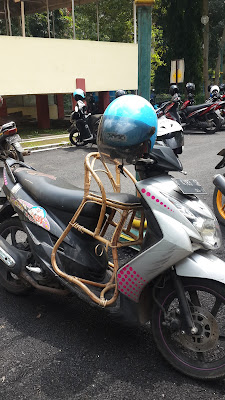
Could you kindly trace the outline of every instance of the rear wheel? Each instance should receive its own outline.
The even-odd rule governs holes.
[[[207,120],[209,126],[206,128],[204,128],[204,130],[206,133],[210,133],[213,134],[219,130],[221,125],[220,121],[218,117],[215,113],[213,113],[208,115]]]
[[[16,160],[21,161],[23,162],[24,160],[23,154],[19,151],[16,148],[13,143],[11,144],[5,141],[3,151],[3,155],[6,157],[10,157]]]
[[[186,297],[189,303],[194,323],[198,330],[195,335],[188,334],[183,330],[182,323],[182,316],[180,310],[176,292],[169,281],[159,293],[158,299],[167,316],[166,320],[163,310],[155,303],[152,312],[152,330],[154,338],[159,350],[168,362],[175,368],[181,372],[189,376],[200,379],[213,379],[220,378],[225,376],[225,327],[224,323],[225,311],[225,286],[218,282],[206,279],[190,278],[182,278]]]
[[[215,187],[213,195],[213,206],[214,212],[218,220],[221,224],[225,225],[225,197],[220,190]]]
[[[0,235],[11,245],[21,250],[26,251],[30,250],[26,233],[24,231],[21,223],[18,217],[14,217],[7,220],[0,224]],[[16,295],[24,295],[29,293],[33,289],[25,283],[14,274],[6,270],[7,269],[0,268],[0,285],[4,287],[7,291]]]

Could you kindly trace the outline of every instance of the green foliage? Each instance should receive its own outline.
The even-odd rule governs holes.
[[[132,12],[133,8],[133,0],[104,0],[99,3],[99,26],[100,40],[104,41],[119,42],[133,42],[133,22],[132,20],[133,16]],[[82,39],[97,40],[97,29],[96,25],[97,15],[97,11],[96,4],[90,4],[76,7],[75,11],[76,27],[77,38]]]
[[[219,48],[219,44],[222,34],[224,28],[225,20],[225,5],[224,0],[209,0],[209,33],[210,37],[209,54],[209,67],[213,69],[215,69],[216,58],[218,57]]]
[[[157,25],[162,27],[163,32],[164,46],[167,49],[164,57],[165,67],[158,68],[155,81],[156,89],[161,90],[164,88],[169,87],[170,69],[170,64],[171,60],[180,59],[184,58],[185,64],[185,81],[193,81],[197,86],[198,89],[201,85],[202,71],[202,46],[201,1],[197,0],[157,0],[157,6],[154,11],[154,20]]]

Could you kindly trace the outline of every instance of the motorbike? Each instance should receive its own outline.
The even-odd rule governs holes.
[[[163,115],[162,117],[158,118],[158,119],[157,142],[161,142],[161,141],[171,148],[177,156],[183,152],[184,140],[183,128],[182,127],[177,121],[173,120],[170,119]]]
[[[24,161],[23,153],[24,154],[25,153],[20,143],[21,139],[18,133],[17,132],[17,128],[15,122],[9,122],[1,126],[0,131],[0,154],[6,158],[10,157],[16,159],[14,160]]]
[[[83,146],[89,143],[96,144],[96,139],[98,128],[102,114],[96,114],[92,115],[91,113],[86,113],[86,105],[82,100],[78,100],[75,109],[72,113],[70,117],[70,121],[71,125],[69,129],[68,128],[70,142],[74,145],[79,146]]]
[[[34,288],[49,293],[61,295],[75,295],[91,305],[105,310],[111,317],[128,324],[144,324],[150,321],[153,338],[161,354],[174,368],[191,377],[202,379],[213,379],[225,376],[225,360],[224,345],[225,333],[223,307],[225,300],[225,263],[209,252],[221,245],[221,235],[217,220],[208,207],[196,196],[204,191],[195,180],[173,179],[171,171],[182,172],[182,164],[171,148],[162,143],[154,146],[152,152],[135,161],[135,168],[140,177],[138,182],[130,171],[114,159],[114,167],[106,162],[97,151],[88,154],[85,159],[85,187],[81,189],[54,176],[40,172],[22,162],[11,159],[6,159],[3,174],[5,199],[0,212],[0,284],[8,291],[17,295],[30,293]],[[119,261],[118,253],[132,245],[141,245],[141,251],[132,253],[131,259]],[[121,178],[124,174],[132,182],[137,191],[137,195],[121,191]],[[139,215],[140,227],[136,236],[131,231],[132,221]],[[102,176],[108,179],[112,187],[110,192],[106,191]],[[120,238],[122,232],[131,237],[131,241],[123,242]],[[147,219],[147,228],[144,236],[144,223]],[[94,181],[94,191],[91,185]]]
[[[212,103],[216,103],[215,111],[217,115],[220,122],[220,129],[223,129],[223,126],[225,122],[224,115],[225,117],[225,110],[224,112],[225,106],[225,96],[222,94],[220,94],[220,90],[218,86],[216,85],[215,85],[210,88],[210,95],[209,99],[206,100],[206,103],[210,104]]]
[[[216,103],[211,103],[207,104],[207,103],[196,105],[194,105],[194,97],[192,93],[188,93],[188,99],[181,105],[179,114],[181,119],[181,123],[185,128],[198,129],[203,130],[204,132],[213,134],[217,132],[220,128],[221,124],[221,119],[218,115],[216,111],[218,108]]]
[[[163,103],[160,106],[156,111],[157,116],[159,119],[163,116],[165,116],[169,119],[177,121],[180,125],[181,121],[178,111],[179,105],[181,101],[181,99],[179,95],[179,93],[174,93],[172,96],[171,100]]]
[[[213,194],[213,206],[214,212],[219,222],[223,225],[225,225],[225,212],[224,191],[224,179],[225,181],[224,175],[217,174],[219,175],[216,175],[213,181],[213,182],[215,186]],[[218,154],[218,155],[223,157],[221,161],[216,165],[215,169],[220,169],[225,167],[225,149],[222,149]]]

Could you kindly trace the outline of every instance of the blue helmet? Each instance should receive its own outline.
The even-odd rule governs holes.
[[[142,97],[135,95],[126,95],[115,99],[107,108],[104,113],[99,126],[97,138],[98,149],[102,157],[120,160],[123,164],[126,163],[130,164],[135,162],[139,158],[146,152],[146,144],[148,144],[148,152],[153,148],[157,134],[157,125],[158,125],[156,112],[150,103]]]
[[[85,92],[81,89],[76,89],[73,94],[73,96],[77,102],[79,100],[85,99]]]

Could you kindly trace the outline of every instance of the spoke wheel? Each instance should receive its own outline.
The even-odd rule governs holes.
[[[21,250],[26,251],[30,250],[26,234],[23,229],[22,225],[19,218],[15,217],[7,220],[0,224],[0,235],[11,245]],[[5,269],[1,268],[0,271],[0,284],[9,292],[18,295],[24,295],[29,293],[32,288],[26,284],[14,274],[10,272]]]
[[[223,193],[216,188],[214,189],[213,198],[213,206],[214,212],[218,220],[221,224],[225,225],[225,196],[222,194]]]
[[[196,334],[192,335],[184,331],[182,327],[182,316],[179,308],[179,304],[175,290],[169,282],[159,293],[158,300],[166,312],[166,319],[162,310],[155,303],[153,307],[152,320],[152,329],[154,338],[160,351],[170,364],[182,373],[195,378],[204,379],[215,379],[225,376],[225,310],[224,306],[225,302],[225,289],[224,285],[218,282],[205,279],[191,278],[183,278],[183,283],[187,300],[188,300],[195,325],[198,330]]]

